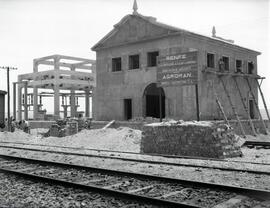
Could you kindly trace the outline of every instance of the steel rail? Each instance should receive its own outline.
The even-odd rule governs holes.
[[[244,172],[252,174],[269,175],[270,175],[270,172],[258,170],[237,169],[236,168],[220,167],[203,165],[195,164],[185,164],[172,162],[154,161],[138,159],[130,158],[126,158],[114,156],[98,155],[93,154],[75,153],[67,152],[52,150],[45,150],[28,148],[22,147],[6,146],[0,145],[0,148],[11,148],[15,149],[32,151],[39,152],[43,152],[60,154],[69,155],[81,156],[92,157],[110,159],[120,160],[132,162],[148,163],[153,164],[166,165],[175,166],[192,167],[196,168],[213,169],[221,170],[226,171],[240,172]]]
[[[85,190],[95,192],[100,194],[105,195],[111,196],[117,198],[121,198],[134,201],[141,203],[170,207],[197,208],[201,208],[198,206],[194,205],[190,205],[186,203],[177,202],[165,200],[157,198],[134,194],[126,192],[119,191],[107,188],[98,187],[98,186],[79,184],[81,183],[76,183],[59,179],[56,179],[48,177],[36,175],[8,169],[2,168],[0,168],[0,171],[19,176],[40,182],[45,182],[54,185],[60,185],[66,187]]]
[[[270,163],[260,163],[256,162],[236,161],[230,161],[225,159],[211,158],[194,156],[190,156],[170,155],[163,154],[149,153],[142,153],[123,151],[112,150],[102,149],[87,148],[73,147],[69,147],[57,145],[52,145],[36,144],[20,142],[12,142],[0,141],[0,145],[2,143],[15,144],[19,144],[33,146],[52,147],[65,149],[84,150],[88,151],[105,152],[111,153],[128,154],[134,155],[151,156],[155,156],[164,157],[172,159],[190,159],[205,160],[209,161],[209,160],[213,161],[224,162],[234,162],[246,164],[251,164],[266,165],[270,165]]]
[[[269,142],[265,141],[247,141],[243,144],[245,145],[249,145],[260,146],[265,146],[270,147],[270,140]]]
[[[214,183],[203,182],[174,178],[147,174],[130,172],[101,168],[86,166],[71,164],[64,163],[60,162],[55,162],[44,160],[36,159],[21,157],[5,155],[0,154],[0,157],[8,159],[22,160],[27,162],[43,164],[62,167],[68,168],[72,168],[80,170],[84,170],[103,173],[108,174],[126,176],[146,179],[166,182],[169,183],[173,183],[182,184],[190,186],[194,186],[202,188],[207,188],[232,192],[237,193],[255,198],[262,200],[270,200],[270,190],[266,190],[249,188],[240,187],[231,185],[218,184]]]

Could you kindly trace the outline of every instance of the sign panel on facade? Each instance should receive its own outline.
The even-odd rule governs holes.
[[[184,85],[192,85],[197,84],[198,77],[197,62],[197,52],[195,51],[193,52],[188,52],[179,54],[163,56],[159,57],[159,63],[157,69],[157,82],[158,82],[160,86]]]

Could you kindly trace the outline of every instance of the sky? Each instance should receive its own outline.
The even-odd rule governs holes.
[[[111,30],[115,24],[119,22],[125,15],[132,13],[133,0],[0,0],[0,66],[11,66],[19,68],[15,71],[11,71],[10,76],[10,82],[17,81],[18,74],[29,73],[33,71],[32,63],[33,59],[54,54],[59,54],[92,59],[95,59],[95,52],[91,51],[91,47],[95,44]],[[270,12],[270,0],[158,0],[137,0],[138,8],[138,12],[143,15],[156,17],[158,21],[174,26],[209,36],[211,36],[212,27],[215,26],[217,31],[216,35],[228,39],[233,39],[235,44],[259,51],[262,53],[258,58],[258,74],[266,77],[262,85],[268,107],[270,106],[270,83],[269,56],[270,40],[269,42],[270,28],[269,22]],[[6,90],[6,75],[5,71],[0,69],[0,90]],[[260,100],[260,107],[264,107]],[[47,110],[52,110],[49,105]]]

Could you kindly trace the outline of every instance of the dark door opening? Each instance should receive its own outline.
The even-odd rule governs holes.
[[[161,94],[161,99],[162,109],[161,107],[162,118],[165,118],[165,94],[163,89],[162,88],[158,88],[154,82],[146,87],[144,94],[145,100],[145,116],[147,117],[151,117],[160,118],[160,92]]]
[[[249,100],[249,114],[251,119],[254,119],[255,118],[254,109],[254,100]]]
[[[127,120],[131,119],[132,117],[132,100],[130,99],[124,99],[124,119]]]

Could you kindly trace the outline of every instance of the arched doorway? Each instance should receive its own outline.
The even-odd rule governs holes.
[[[145,108],[144,115],[147,117],[151,117],[160,118],[160,92],[161,94],[161,102],[162,106],[161,110],[162,114],[162,118],[165,118],[165,95],[164,91],[162,87],[160,88],[157,87],[156,83],[151,83],[145,88],[143,98],[144,96],[144,100]]]

